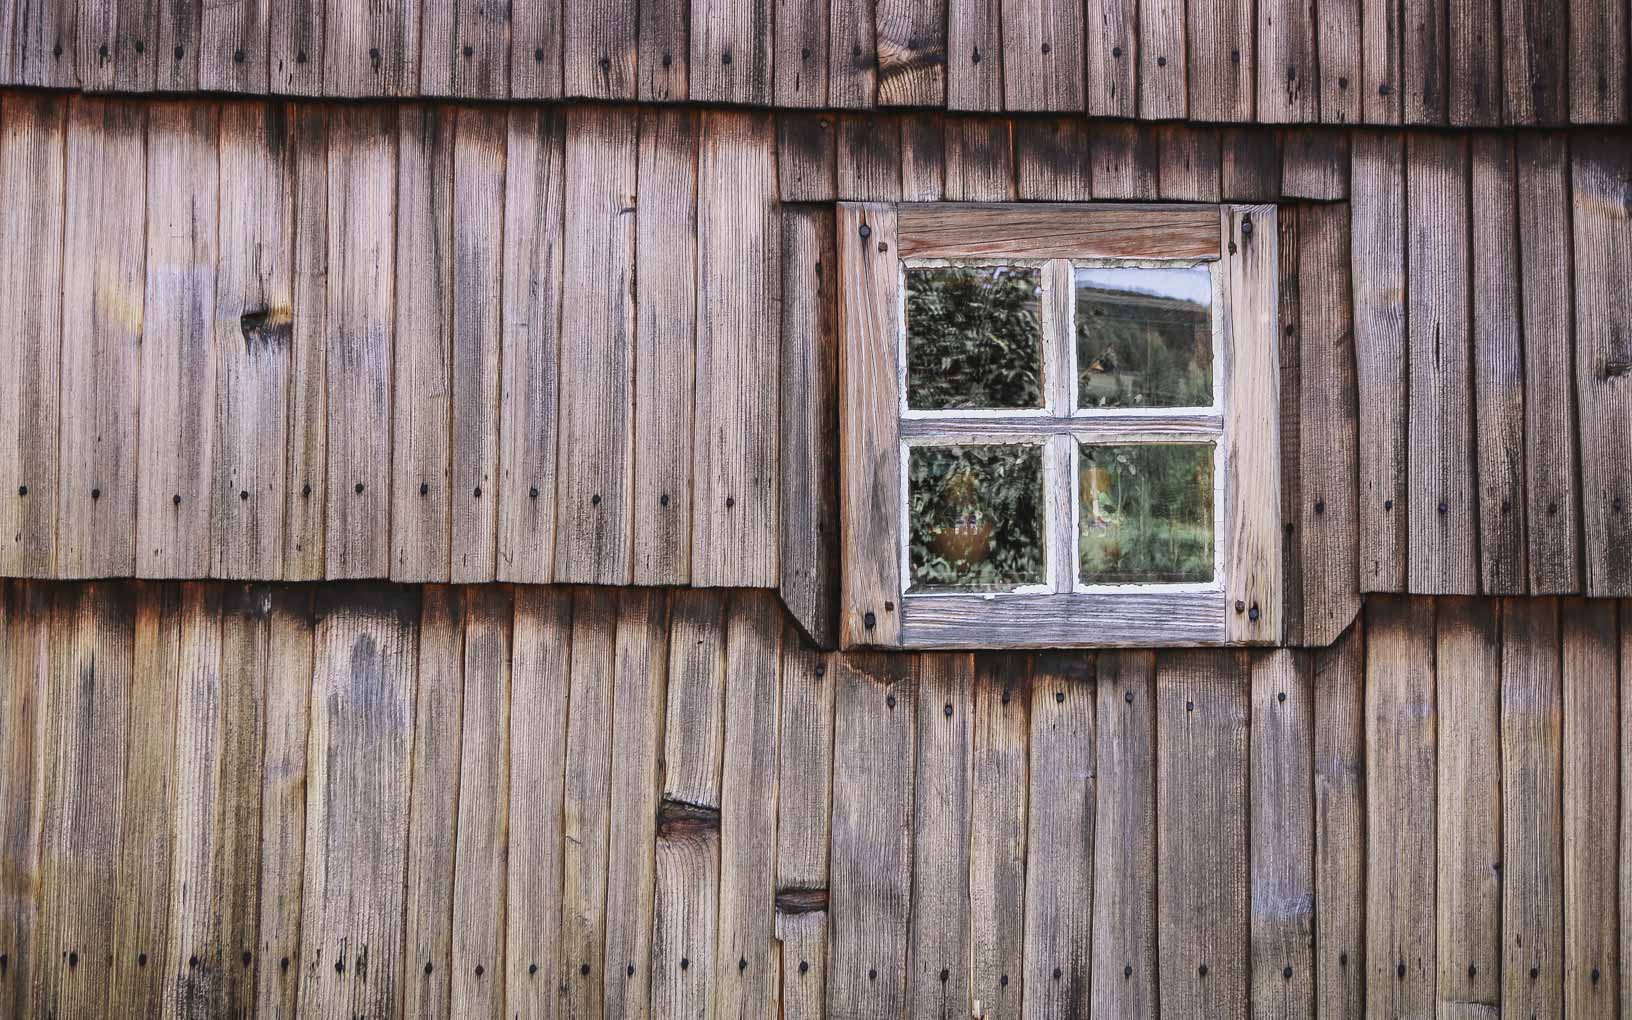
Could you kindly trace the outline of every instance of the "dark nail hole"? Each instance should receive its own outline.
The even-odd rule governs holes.
[[[871,630],[876,626],[876,616],[873,612],[869,611],[863,615],[863,623],[865,628]]]
[[[240,64],[244,62],[245,58],[245,52],[241,49],[239,49],[234,51],[233,58],[234,62]]]
[[[689,958],[683,957],[680,963],[681,969],[684,970],[689,969]]]
[[[953,715],[953,706],[949,703],[943,707],[944,715],[949,718]]]
[[[887,695],[886,700],[887,708],[892,709],[896,706],[896,699],[894,695]]]
[[[871,237],[871,230],[869,225],[865,223],[860,225],[859,232],[859,236],[864,239]]]
[[[422,497],[427,496],[429,488],[428,483],[422,482],[419,487],[419,495]]]
[[[357,482],[354,487],[354,491],[358,494],[363,494],[365,487],[363,482]]]
[[[634,964],[629,964],[626,969],[627,976],[634,976],[636,969]]]
[[[1199,966],[1198,973],[1200,977],[1206,977],[1208,972],[1208,966],[1204,963]]]
[[[1132,690],[1124,692],[1124,698],[1125,702],[1130,704],[1134,701]]]
[[[139,967],[145,968],[147,961],[147,954],[141,952],[137,957],[137,963]]]
[[[870,967],[868,973],[869,980],[876,980],[877,974],[876,969],[872,969]]]
[[[659,501],[661,506],[666,507],[670,504],[670,498],[668,494],[662,494]]]
[[[1057,967],[1052,970],[1052,978],[1057,981],[1062,977],[1062,969]]]
[[[301,494],[303,498],[310,496],[312,491],[310,484],[303,484],[303,486]]]
[[[944,985],[949,979],[949,969],[943,968],[940,972],[940,980]]]
[[[1289,966],[1283,967],[1283,979],[1290,980],[1293,975],[1293,969]]]
[[[808,970],[809,966],[808,961],[801,960],[799,966],[799,974],[805,974]]]
[[[91,492],[91,497],[93,501],[99,499],[102,491],[98,488],[93,488]]]
[[[479,499],[482,495],[482,490],[480,486],[478,486],[473,489],[473,497]]]
[[[586,962],[581,964],[580,969],[580,975],[587,976],[590,972],[590,965]]]
[[[179,494],[174,494],[172,500],[174,506],[179,506],[183,500]]]
[[[535,962],[529,965],[528,972],[530,976],[536,974],[538,968]]]
[[[247,501],[249,497],[249,493],[245,490],[241,490],[239,495],[240,501]]]
[[[1279,692],[1277,696],[1278,702],[1284,703],[1286,700],[1286,694],[1283,692]]]
[[[747,962],[745,958],[739,958],[739,972],[746,970],[747,966]]]
[[[18,495],[21,497],[27,497],[29,489],[27,485],[20,485],[18,488]]]
[[[598,506],[601,502],[601,496],[598,494],[593,494],[590,501],[592,505]]]
[[[728,496],[725,500],[725,505],[727,508],[731,508],[735,506],[735,501],[734,497],[730,497]]]
[[[535,49],[533,55],[535,62],[542,62],[544,58],[544,50],[540,47]]]
[[[462,52],[464,57],[469,60],[473,55],[473,47],[467,44],[463,48]]]
[[[484,974],[484,969],[483,965],[479,964],[474,967],[474,974],[478,977],[482,977]]]
[[[1061,692],[1056,692],[1055,697],[1056,703],[1061,703],[1065,700],[1065,696],[1063,691]]]
[[[433,970],[433,964],[431,961],[427,961],[424,965],[423,971],[427,975],[431,974]]]
[[[1159,67],[1165,67],[1167,62],[1166,57],[1164,56],[1159,58],[1158,56],[1157,63]]]
[[[1119,45],[1112,48],[1112,54],[1113,58],[1120,58],[1122,55],[1122,49]]]

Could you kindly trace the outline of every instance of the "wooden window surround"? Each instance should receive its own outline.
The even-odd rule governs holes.
[[[842,573],[841,640],[846,647],[958,648],[1251,645],[1279,643],[1282,635],[1277,230],[1274,206],[1071,204],[840,203],[838,208]],[[907,411],[905,267],[993,263],[1037,267],[1042,340],[1040,409],[1019,412]],[[1174,410],[1077,408],[1072,273],[1100,266],[1205,266],[1212,289],[1212,407]],[[1035,445],[1042,459],[1041,583],[997,591],[909,593],[908,476],[912,445],[934,442],[959,448],[1021,440]],[[1078,577],[1079,453],[1097,445],[1182,442],[1212,446],[1214,571],[1204,583],[1087,585]]]

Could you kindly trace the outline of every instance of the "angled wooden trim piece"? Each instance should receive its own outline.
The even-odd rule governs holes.
[[[901,258],[1011,256],[1023,251],[1026,258],[1111,258],[1208,259],[1220,256],[1217,205],[1164,206],[1092,203],[1048,204],[1001,204],[909,203],[898,206]]]

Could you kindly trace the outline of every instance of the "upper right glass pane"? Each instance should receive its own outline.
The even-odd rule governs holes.
[[[1213,380],[1214,374],[1211,276],[1206,266],[1162,268],[1076,266],[1074,272],[1079,409],[1210,407],[1214,403]]]

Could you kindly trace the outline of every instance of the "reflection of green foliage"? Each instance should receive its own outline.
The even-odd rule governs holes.
[[[1039,276],[1037,269],[1006,267],[942,267],[910,269],[906,272],[907,353],[910,406],[916,410],[1041,407]]]
[[[911,590],[950,588],[966,590],[1001,590],[1044,581],[1041,500],[1041,449],[1035,445],[916,447],[911,449],[909,476]],[[937,539],[957,525],[974,534],[983,532],[987,522],[991,525],[990,538],[977,555],[962,560],[948,558],[936,550]]]
[[[1090,583],[1191,583],[1211,581],[1214,571],[1213,500],[1213,446],[1200,444],[1134,444],[1115,446],[1083,446],[1081,459],[1079,553],[1083,581]]]
[[[1212,336],[1208,308],[1194,302],[1079,284],[1077,291],[1076,339],[1081,407],[1194,407],[1212,405]]]

